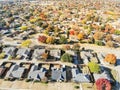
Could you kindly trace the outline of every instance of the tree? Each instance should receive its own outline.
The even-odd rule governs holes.
[[[116,62],[116,56],[113,54],[108,54],[106,55],[104,60],[107,62],[111,64],[115,64]]]
[[[21,44],[22,47],[30,47],[28,46],[32,43],[31,40],[25,40],[27,41],[23,41]]]
[[[118,37],[116,37],[115,40],[116,42],[120,43],[120,36]]]
[[[24,31],[28,29],[28,27],[26,26],[21,26],[20,29]]]
[[[34,18],[35,19],[30,19],[30,23],[34,23],[38,20]]]
[[[55,39],[52,37],[48,37],[46,41],[46,43],[51,44],[53,44]]]
[[[108,41],[113,40],[112,36],[113,35],[109,34],[105,36],[105,40]]]
[[[45,36],[39,36],[38,39],[39,42],[46,43],[47,37]]]
[[[84,38],[84,34],[83,33],[79,33],[77,37],[78,37],[79,40],[82,40]]]
[[[61,36],[59,42],[61,44],[66,44],[67,42],[67,38],[65,36]]]
[[[72,62],[72,58],[71,57],[68,53],[64,53],[61,58],[61,61],[66,62]]]
[[[115,30],[115,32],[113,32],[117,35],[120,35],[120,30]]]
[[[103,32],[95,32],[95,34],[93,36],[94,39],[97,40],[102,40],[103,36]]]
[[[89,68],[92,73],[99,73],[100,71],[100,66],[96,63],[92,61],[93,62],[89,62],[88,65]]]
[[[95,82],[97,89],[98,90],[111,90],[112,89],[111,86],[110,81],[106,80],[108,79],[101,78],[99,79]]]
[[[70,30],[69,33],[71,35],[75,35],[75,31],[74,30]]]
[[[48,53],[43,53],[42,56],[42,57],[45,61],[48,57]]]
[[[110,40],[111,41],[107,41],[106,46],[110,47],[114,47],[114,43]]]
[[[5,53],[0,53],[0,59],[3,59],[5,57]]]

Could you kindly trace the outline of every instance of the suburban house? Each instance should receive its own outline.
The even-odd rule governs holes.
[[[5,58],[9,58],[8,59],[11,57],[15,57],[17,50],[17,48],[13,47],[7,47],[3,48],[2,52],[5,53]]]
[[[101,73],[98,74],[96,73],[93,74],[94,78],[95,82],[96,81],[101,78],[103,78],[109,80],[111,83],[114,82],[114,79],[113,79],[110,71],[111,70],[103,66],[101,66]]]
[[[71,50],[66,50],[65,52],[73,56],[77,56],[77,53],[75,51]]]
[[[18,64],[13,65],[7,73],[5,77],[7,79],[9,78],[14,79],[12,78],[17,79],[26,78],[30,69],[32,65],[33,64],[25,63],[20,63],[20,65],[16,65]]]
[[[0,67],[0,76],[1,78],[5,76],[8,71],[12,66],[14,63],[10,62],[3,62],[1,66]]]
[[[60,60],[61,56],[61,50],[53,49],[52,51],[51,49],[49,55],[50,53],[50,57],[52,57],[56,60]]]
[[[66,81],[67,80],[66,77],[66,68],[67,67],[63,66],[60,68],[54,68],[53,66],[52,70],[51,79],[55,81]]]
[[[32,58],[35,59],[40,60],[42,58],[42,54],[45,53],[45,49],[35,49],[33,53]]]
[[[40,68],[39,70],[38,65],[33,65],[31,68],[29,74],[28,72],[28,76],[27,79],[30,80],[40,80],[44,79],[46,71],[46,69],[42,67],[43,68]]]
[[[90,81],[90,75],[89,74],[85,74],[79,71],[80,70],[76,67],[73,67],[71,71],[72,71],[72,79],[74,82],[85,83],[89,83]]]
[[[30,48],[22,48],[18,49],[18,50],[16,54],[18,56],[15,58],[19,59],[23,59],[26,60],[27,59],[29,54],[31,50]]]

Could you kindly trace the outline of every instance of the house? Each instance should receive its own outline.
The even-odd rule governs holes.
[[[9,69],[10,71],[10,69],[14,63],[10,62],[3,62],[0,67],[0,77],[4,77],[8,71]]]
[[[7,68],[3,67],[0,67],[0,76],[1,78],[4,74]]]
[[[2,52],[4,52],[6,57],[9,58],[10,56],[14,57],[16,53],[17,48],[13,47],[6,47],[4,48],[3,48]]]
[[[61,50],[60,50],[52,49],[54,50],[50,50],[50,56],[54,58],[56,59],[54,60],[60,60],[61,56]]]
[[[18,49],[18,50],[16,54],[18,56],[15,58],[21,59],[25,59],[23,60],[27,59],[28,56],[30,52],[30,48],[22,48]]]
[[[35,49],[33,54],[32,57],[33,58],[38,60],[42,58],[42,54],[45,53],[45,49]]]
[[[104,78],[110,81],[110,82],[114,82],[115,81],[111,78],[110,73],[109,73],[106,71],[102,72],[104,73],[98,74],[93,74],[94,78],[95,82],[96,81],[101,78]]]
[[[5,77],[6,78],[12,78],[17,79],[26,78],[28,74],[28,73],[30,70],[32,66],[32,64],[28,63],[20,63],[19,65],[17,64],[13,65],[7,73]]]
[[[28,72],[28,77],[26,78],[34,80],[40,80],[44,79],[46,71],[46,69],[42,67],[42,69],[41,67],[39,71],[38,66],[39,65],[33,65],[31,68],[29,74]]]
[[[66,67],[64,66],[58,69],[59,68],[52,68],[52,70],[51,79],[57,81],[66,81]]]
[[[90,78],[89,74],[85,74],[81,73],[77,67],[73,67],[72,70],[72,79],[74,82],[85,83],[89,83],[90,82]]]
[[[70,50],[66,50],[65,52],[73,56],[77,56],[77,53],[74,51]]]
[[[102,66],[101,67],[101,73],[99,74],[95,73],[93,74],[94,78],[95,81],[101,78],[103,78],[109,80],[111,83],[115,81],[114,80],[111,76],[113,76],[111,74],[111,70],[109,68]]]
[[[22,76],[24,72],[25,68],[24,67],[20,67],[20,66],[16,64],[14,65],[13,65],[9,71],[7,73],[5,77],[6,79],[9,78],[19,78],[17,79],[22,78]]]

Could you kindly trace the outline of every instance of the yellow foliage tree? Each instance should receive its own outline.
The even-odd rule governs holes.
[[[21,45],[23,47],[30,47],[28,46],[32,43],[31,40],[25,40],[27,41],[23,41]]]
[[[30,23],[35,23],[37,20],[38,19],[30,19]]]
[[[5,57],[5,53],[1,53],[0,55],[0,59],[3,59]]]
[[[20,29],[24,31],[28,29],[28,27],[26,26],[21,26]]]

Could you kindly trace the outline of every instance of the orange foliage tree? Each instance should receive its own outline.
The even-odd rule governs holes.
[[[116,56],[113,54],[108,54],[106,55],[104,60],[107,62],[111,64],[115,64],[116,62]]]
[[[84,38],[84,34],[83,33],[79,33],[77,37],[78,37],[79,40],[82,40]]]
[[[71,35],[75,35],[75,31],[74,30],[70,30],[69,33]]]

